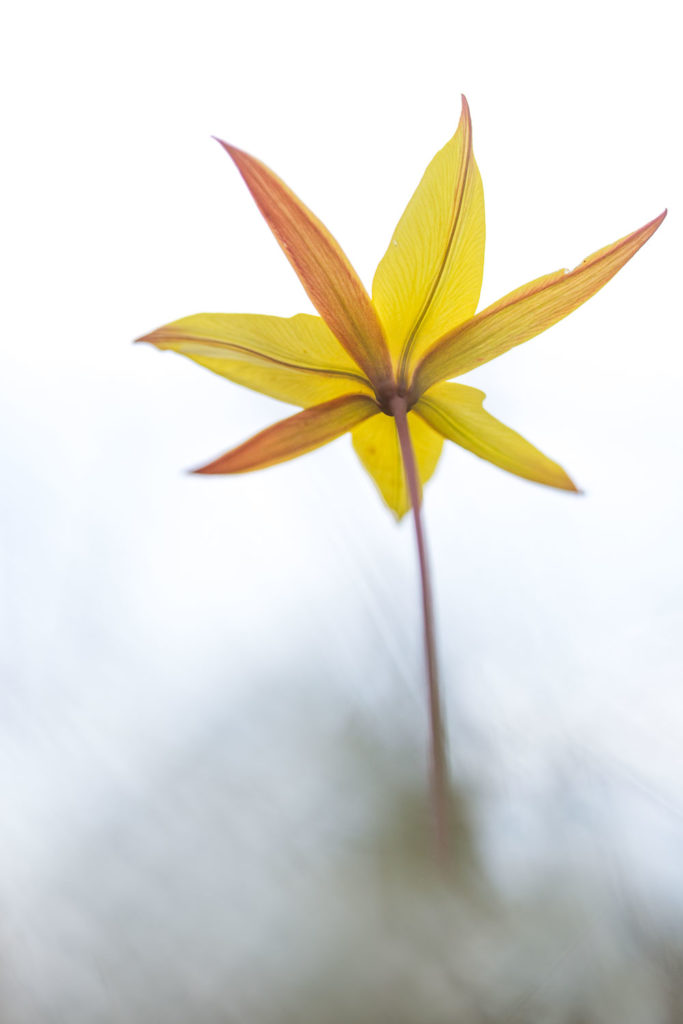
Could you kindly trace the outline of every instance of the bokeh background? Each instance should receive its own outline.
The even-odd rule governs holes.
[[[16,4],[5,13],[2,40],[3,141],[0,564],[0,1022],[10,1024],[457,1022],[668,1024],[683,1019],[682,577],[680,242],[681,159],[679,45],[671,3],[409,3],[129,2],[107,5],[69,1]],[[447,881],[432,872],[426,799],[426,732],[415,556],[410,521],[396,526],[344,439],[292,463],[237,479],[193,478],[183,473],[285,414],[286,406],[230,384],[173,355],[131,346],[131,339],[179,316],[206,310],[292,314],[311,307],[214,134],[269,162],[326,222],[369,285],[399,215],[432,155],[456,129],[462,91],[468,96],[487,201],[488,245],[482,305],[535,276],[576,262],[671,207],[662,229],[608,287],[560,325],[467,378],[489,394],[488,407],[563,464],[586,492],[578,498],[518,481],[452,446],[445,453],[426,498],[457,813],[457,869]]]

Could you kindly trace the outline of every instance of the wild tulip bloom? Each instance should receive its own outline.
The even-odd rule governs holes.
[[[302,409],[195,471],[206,474],[234,474],[262,468],[299,456],[350,431],[355,450],[391,510],[399,519],[411,506],[414,511],[421,573],[431,719],[433,800],[441,850],[446,844],[446,765],[436,667],[432,606],[420,509],[422,487],[435,470],[445,438],[509,472],[544,485],[570,491],[577,490],[564,469],[483,409],[484,393],[453,380],[544,331],[577,308],[612,278],[660,226],[666,212],[631,234],[589,256],[575,270],[560,270],[525,284],[476,314],[483,274],[485,230],[483,188],[473,153],[470,112],[465,97],[457,133],[432,160],[399,222],[374,278],[371,299],[334,237],[285,184],[260,161],[222,141],[320,316],[302,314],[289,318],[242,314],[200,314],[177,320],[139,339],[162,349],[170,349],[231,380]]]

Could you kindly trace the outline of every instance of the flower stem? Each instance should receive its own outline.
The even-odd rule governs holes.
[[[431,795],[437,852],[440,862],[445,865],[448,858],[448,775],[446,742],[438,677],[435,636],[434,609],[428,560],[421,511],[421,487],[407,419],[407,402],[405,396],[397,395],[390,400],[390,410],[395,419],[406,480],[412,508],[415,528],[421,583],[431,745]]]

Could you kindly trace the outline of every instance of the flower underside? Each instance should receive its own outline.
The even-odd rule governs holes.
[[[432,160],[401,218],[375,274],[370,297],[335,239],[283,182],[258,160],[222,141],[320,316],[302,314],[289,318],[242,314],[200,314],[177,320],[138,339],[180,353],[221,376],[302,409],[196,471],[209,474],[241,473],[287,461],[351,431],[354,449],[398,519],[411,507],[393,414],[397,401],[406,412],[421,485],[433,474],[446,438],[515,475],[556,488],[577,491],[564,469],[483,409],[484,393],[453,380],[539,334],[574,310],[611,279],[659,227],[667,211],[631,234],[589,256],[572,271],[561,270],[532,281],[476,314],[483,273],[485,230],[483,188],[473,153],[470,112],[463,96],[461,120],[454,136]]]

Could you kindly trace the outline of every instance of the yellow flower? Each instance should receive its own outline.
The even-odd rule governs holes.
[[[565,470],[483,409],[483,392],[459,383],[447,383],[544,331],[586,301],[622,267],[660,226],[666,212],[631,234],[593,254],[572,271],[559,270],[520,287],[475,315],[482,282],[485,232],[483,189],[473,154],[469,109],[463,96],[461,118],[456,134],[432,160],[406,209],[374,276],[371,299],[342,250],[326,229],[280,179],[256,158],[222,142],[321,317],[303,314],[288,318],[242,314],[200,314],[177,320],[139,339],[180,353],[228,379],[303,408],[196,471],[202,473],[240,473],[273,465],[310,451],[350,431],[355,451],[398,518],[412,506],[397,429],[406,415],[421,485],[434,473],[445,438],[516,475],[557,488],[577,490]]]

